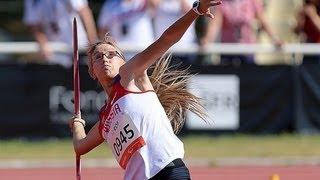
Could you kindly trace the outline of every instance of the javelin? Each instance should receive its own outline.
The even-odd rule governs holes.
[[[77,22],[76,18],[74,18],[73,23],[73,78],[74,98],[74,116],[78,118],[81,118],[80,105],[80,90],[79,71],[79,62],[78,43],[77,26]],[[81,180],[81,167],[80,156],[76,156],[76,178],[77,180]]]

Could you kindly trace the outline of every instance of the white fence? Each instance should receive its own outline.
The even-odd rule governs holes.
[[[210,44],[205,48],[201,50],[198,45],[194,44],[190,44],[182,47],[175,48],[171,48],[170,51],[174,53],[192,54],[196,53],[207,54],[242,54],[265,53],[275,53],[294,54],[298,53],[305,54],[320,54],[320,44],[302,44],[298,43],[286,44],[279,48],[271,44],[249,44],[227,43],[219,43],[215,44]],[[18,54],[33,53],[38,52],[39,48],[38,44],[35,42],[0,42],[0,54]],[[60,43],[49,43],[53,51],[60,52],[72,52],[72,48],[66,44]],[[135,44],[119,44],[120,48],[127,52],[138,52],[146,48]],[[79,49],[80,52],[85,50],[83,49]]]

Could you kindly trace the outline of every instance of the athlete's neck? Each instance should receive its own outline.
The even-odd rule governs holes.
[[[108,86],[103,86],[103,87],[105,91],[108,95],[109,96],[110,96],[112,88],[116,83],[120,81],[121,78],[119,74],[118,74],[110,81],[111,82],[106,85]]]

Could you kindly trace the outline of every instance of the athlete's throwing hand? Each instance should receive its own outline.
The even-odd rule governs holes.
[[[203,15],[208,17],[210,18],[214,18],[214,16],[210,10],[210,7],[213,7],[221,4],[222,2],[222,0],[199,0],[200,4],[198,8],[199,12],[202,13],[203,13]]]

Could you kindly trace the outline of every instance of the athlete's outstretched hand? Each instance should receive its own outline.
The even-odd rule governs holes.
[[[211,13],[210,8],[211,7],[219,5],[222,3],[222,0],[200,0],[200,2],[199,9],[198,9],[200,13],[202,13],[206,16],[212,18],[214,18],[214,15]]]

